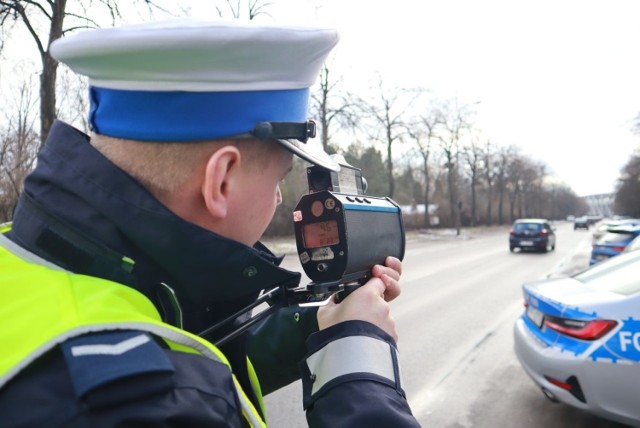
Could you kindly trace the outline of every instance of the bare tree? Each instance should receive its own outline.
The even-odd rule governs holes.
[[[393,149],[395,141],[401,141],[406,132],[407,126],[405,120],[407,111],[417,96],[417,95],[401,89],[395,89],[386,91],[381,81],[380,81],[376,99],[373,103],[369,103],[362,101],[359,104],[368,118],[372,120],[373,126],[369,129],[364,129],[374,141],[378,141],[384,144],[386,148],[386,163],[387,175],[389,187],[388,196],[393,198],[395,189],[393,153]]]
[[[530,217],[534,216],[532,208],[532,196],[535,191],[536,183],[538,179],[538,173],[536,167],[529,158],[522,157],[519,164],[520,170],[518,173],[519,179],[519,186],[518,211],[520,217]]]
[[[498,189],[498,224],[502,225],[505,223],[504,214],[504,207],[505,197],[508,193],[508,178],[509,166],[512,159],[518,152],[517,148],[514,146],[509,146],[507,147],[502,147],[498,150],[496,168],[496,182]]]
[[[260,0],[226,0],[222,1],[218,0],[214,0],[216,10],[221,18],[228,16],[227,12],[230,13],[233,18],[237,19],[244,18],[245,14],[248,19],[252,20],[260,15],[265,15],[270,16],[267,10],[273,3]],[[222,6],[219,4],[224,3]]]
[[[521,213],[522,205],[520,201],[523,183],[522,176],[524,168],[524,162],[523,157],[519,154],[515,154],[509,161],[507,168],[507,187],[509,202],[510,221],[513,222],[516,218],[516,216],[521,217]],[[519,208],[520,212],[516,212]]]
[[[495,185],[498,196],[498,222],[502,225],[505,221],[503,214],[503,206],[506,197],[509,204],[509,215],[511,221],[524,217],[560,218],[580,209],[582,202],[569,188],[548,183],[547,165],[543,162],[524,155],[514,146],[498,147],[493,156],[493,166]],[[557,198],[565,198],[562,202]]]
[[[447,171],[447,180],[451,219],[455,223],[457,235],[459,235],[461,226],[460,213],[462,203],[459,199],[458,190],[459,159],[461,139],[472,128],[471,117],[471,113],[466,106],[459,107],[456,99],[454,102],[448,102],[443,105],[440,118],[444,130],[444,134],[438,137],[440,141],[440,147],[443,153],[445,160],[445,167]]]
[[[84,76],[75,73],[67,67],[62,67],[59,71],[56,88],[58,103],[56,110],[56,117],[60,118],[73,125],[85,133],[89,133],[89,123],[88,119],[89,105],[89,100],[86,94],[88,93],[88,79]]]
[[[356,98],[348,94],[341,94],[339,91],[340,80],[332,81],[330,78],[330,70],[326,63],[321,70],[318,90],[312,93],[311,98],[311,104],[310,108],[312,116],[318,119],[320,123],[321,142],[324,149],[327,153],[336,152],[335,148],[330,146],[332,133],[332,124],[337,124],[339,128],[348,127],[355,128],[358,116],[356,112],[355,104],[350,100]]]
[[[4,26],[0,25],[0,58],[2,58],[2,55],[7,37],[8,29]]]
[[[67,10],[68,0],[0,0],[0,26],[4,27],[14,22],[22,23],[31,37],[37,49],[41,61],[40,82],[40,140],[42,145],[56,116],[56,90],[55,90],[58,62],[50,56],[49,51],[51,43],[64,35],[77,29],[97,27],[98,23],[90,16],[104,16],[105,10],[113,22],[122,17],[118,0],[83,1],[79,0],[72,3],[73,10]],[[137,0],[147,6],[150,10],[155,8],[162,9],[152,0]],[[95,9],[95,3],[101,5],[100,9]],[[70,21],[67,27],[65,20]]]
[[[36,104],[29,82],[23,82],[14,101],[11,116],[7,117],[7,128],[2,130],[0,134],[0,223],[11,219],[12,212],[21,190],[26,175],[31,171],[36,159],[39,145],[37,134],[34,128],[35,122],[35,116],[34,112]]]
[[[494,148],[490,140],[487,140],[482,151],[483,169],[482,171],[485,184],[486,182],[487,196],[486,219],[486,225],[491,225],[493,221],[492,217],[493,191],[494,183],[499,172],[499,169],[497,165],[497,155],[494,150]]]
[[[547,188],[546,192],[550,200],[549,212],[544,214],[547,217],[554,219],[566,218],[568,214],[574,215],[578,213],[585,213],[589,210],[586,201],[582,198],[578,197],[573,190],[566,185],[560,184],[551,184]]]
[[[436,138],[438,128],[441,124],[439,111],[432,105],[427,108],[427,112],[413,125],[407,131],[410,138],[415,142],[418,153],[419,152],[422,162],[422,173],[424,178],[423,201],[425,208],[423,227],[430,228],[430,216],[429,211],[431,187],[431,164],[430,160],[433,155],[433,142]]]
[[[511,158],[507,167],[507,188],[509,193],[510,213],[512,222],[516,217],[530,217],[538,213],[532,207],[534,203],[534,193],[541,188],[544,177],[545,166],[519,153],[515,153]]]
[[[636,217],[640,217],[640,150],[631,155],[626,165],[622,168],[620,177],[616,186],[616,191],[614,201],[614,205],[616,213]]]
[[[478,142],[476,138],[472,138],[469,144],[464,146],[462,152],[462,156],[464,160],[467,173],[470,180],[471,194],[471,220],[470,222],[472,227],[477,225],[477,187],[481,179],[481,173],[483,166],[483,153],[481,145]]]
[[[531,179],[529,188],[530,192],[529,195],[530,213],[536,217],[546,217],[548,196],[548,190],[545,185],[545,180],[547,176],[547,166],[544,162],[537,160],[539,161],[532,161],[531,168]]]

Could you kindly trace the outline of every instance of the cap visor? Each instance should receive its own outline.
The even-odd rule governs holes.
[[[336,172],[340,171],[340,165],[336,162],[323,150],[319,147],[294,140],[275,139],[275,141],[291,152],[305,160],[313,164],[327,169]]]

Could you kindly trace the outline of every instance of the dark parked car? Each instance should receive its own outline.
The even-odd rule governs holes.
[[[555,249],[556,243],[556,237],[554,230],[546,219],[537,219],[519,219],[515,221],[511,228],[509,236],[509,248],[512,253],[515,249],[526,250],[533,250],[547,252]]]
[[[634,238],[640,235],[640,225],[625,225],[612,228],[596,242],[593,246],[589,265],[592,265],[606,259],[619,255]]]
[[[589,222],[587,218],[585,217],[579,217],[574,220],[574,230],[581,229],[589,230]]]

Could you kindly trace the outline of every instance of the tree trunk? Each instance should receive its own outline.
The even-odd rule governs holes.
[[[460,233],[460,216],[458,204],[456,200],[457,193],[455,187],[455,170],[453,164],[449,161],[448,168],[448,181],[449,193],[450,211],[452,223],[455,225],[457,235],[461,234]]]
[[[504,214],[503,216],[504,208],[504,194],[505,192],[504,185],[500,183],[499,190],[498,212],[498,221],[499,225],[503,225],[504,223]]]
[[[489,180],[487,189],[488,193],[487,216],[487,225],[490,226],[492,225],[492,193],[493,187],[490,180]]]
[[[387,169],[389,184],[389,198],[393,198],[394,194],[395,186],[393,174],[392,150],[392,142],[390,132],[388,129],[387,160]]]
[[[40,148],[42,148],[56,116],[56,93],[55,88],[58,64],[58,62],[49,55],[49,47],[52,42],[62,37],[63,31],[63,25],[67,0],[55,0],[52,5],[52,12],[50,24],[48,43],[46,50],[40,53],[43,67],[40,77],[40,109],[41,117]]]
[[[430,180],[428,166],[427,162],[425,159],[423,168],[424,168],[425,181],[424,196],[424,200],[425,210],[423,226],[426,229],[430,228],[430,223],[429,206],[430,200],[429,196],[430,188]]]
[[[515,206],[515,201],[514,201],[510,198],[509,202],[510,220],[512,222],[514,221],[515,217],[515,209],[514,204]]]
[[[329,123],[328,125],[327,115],[326,100],[324,100],[321,107],[322,109],[321,117],[322,139],[322,145],[325,152],[329,153],[328,135]]]
[[[526,208],[525,205],[525,195],[523,191],[519,191],[516,196],[517,196],[518,205],[517,203],[518,211],[518,217],[521,218],[525,217]]]
[[[474,177],[471,182],[471,227],[475,227],[477,222],[476,207],[476,181]]]
[[[328,140],[329,142],[328,131],[329,127],[328,118],[328,109],[327,105],[328,103],[329,81],[329,69],[325,66],[322,70],[320,78],[321,80],[321,100],[319,108],[320,108],[320,123],[322,135],[322,145],[325,152],[329,153]]]
[[[56,100],[55,87],[58,63],[47,54],[45,60],[46,64],[40,77],[40,120],[41,124],[40,139],[40,143],[39,150],[43,147],[50,129],[56,117]]]

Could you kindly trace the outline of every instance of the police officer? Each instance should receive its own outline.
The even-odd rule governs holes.
[[[228,336],[247,320],[241,310],[272,286],[298,284],[301,275],[279,268],[280,259],[258,242],[282,197],[278,185],[290,170],[293,154],[329,169],[339,168],[326,154],[307,143],[314,126],[306,118],[309,89],[338,37],[333,30],[218,21],[204,22],[179,20],[89,31],[56,41],[50,48],[53,56],[90,80],[90,137],[62,122],[55,122],[35,168],[27,179],[11,225],[3,225],[0,236],[0,426],[164,426],[266,426],[262,396],[302,376],[304,406],[310,426],[418,426],[408,406],[399,374],[395,326],[387,303],[399,294],[400,261],[391,257],[373,269],[373,278],[338,305],[334,301],[318,310],[281,309],[240,335]]]

